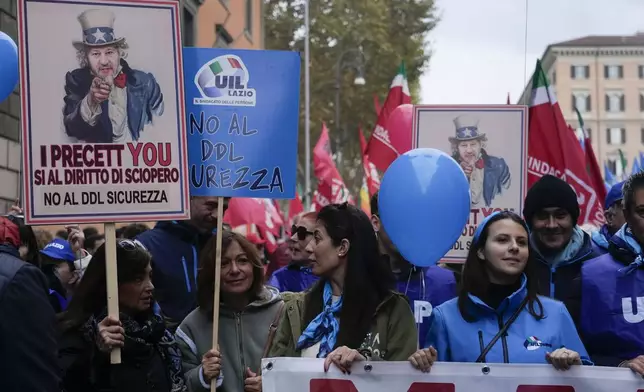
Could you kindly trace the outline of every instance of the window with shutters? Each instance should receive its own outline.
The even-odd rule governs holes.
[[[552,85],[556,84],[556,73],[557,72],[553,71],[550,80],[551,78],[551,83]]]
[[[621,65],[605,65],[604,68],[604,75],[605,79],[615,80],[616,79],[622,79],[623,77],[623,66]]]
[[[593,139],[592,134],[592,128],[587,128],[586,131],[586,133],[588,140],[592,142]]]
[[[571,68],[571,78],[576,80],[583,79],[589,79],[590,75],[589,65],[572,65]]]
[[[580,113],[591,112],[591,99],[590,92],[586,90],[579,90],[573,92],[572,97],[572,104],[573,106],[572,109],[574,113],[575,107]]]
[[[616,91],[607,91],[605,95],[605,110],[612,113],[625,112],[625,100],[624,93],[621,91],[614,90]]]
[[[607,157],[607,164],[609,169],[615,176],[620,177],[621,177],[624,171],[624,169],[622,166],[620,158],[618,154],[618,152]]]
[[[639,79],[644,79],[644,65],[639,65],[638,68],[638,75]]]
[[[216,39],[213,47],[218,48],[227,48],[232,44],[233,40],[232,36],[228,32],[220,23],[215,26]]]
[[[644,91],[640,91],[639,98],[639,103],[640,111],[643,112],[644,112]]]
[[[641,143],[644,144],[644,125],[641,129]]]
[[[626,128],[612,127],[606,129],[606,135],[607,139],[606,140],[609,145],[622,145],[626,143]]]

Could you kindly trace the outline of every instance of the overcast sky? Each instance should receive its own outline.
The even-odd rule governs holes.
[[[441,21],[429,37],[433,53],[428,69],[421,78],[422,95],[421,104],[505,104],[508,91],[514,104],[524,89],[525,78],[529,79],[534,69],[536,59],[540,57],[548,44],[588,35],[633,35],[639,30],[644,32],[644,0],[528,0],[527,71],[524,70],[526,48],[525,44],[526,0],[437,0]]]

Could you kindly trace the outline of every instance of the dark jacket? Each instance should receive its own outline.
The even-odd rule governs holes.
[[[644,315],[641,308],[644,301],[644,261],[641,257],[642,250],[625,225],[618,233],[611,237],[607,253],[583,264],[581,279],[582,300],[581,315],[581,334],[593,362],[601,366],[617,366],[623,361],[630,360],[644,354]]]
[[[86,340],[78,329],[73,329],[64,333],[60,338],[59,359],[60,365],[64,373],[63,384],[65,392],[169,392],[171,384],[167,372],[160,354],[155,351],[151,353],[130,353],[126,350],[121,350],[121,364],[111,366],[109,355],[99,351],[97,347]]]
[[[173,221],[157,223],[154,229],[142,233],[136,238],[152,253],[153,282],[155,289],[155,299],[158,303],[169,329],[174,331],[181,321],[193,310],[197,307],[197,273],[199,256],[202,248],[213,234],[199,234],[196,229],[186,223]]]
[[[581,230],[579,227],[575,227],[573,235],[569,243],[561,253],[562,260],[551,266],[544,256],[540,253],[536,247],[536,258],[538,262],[536,265],[539,288],[538,293],[543,296],[557,299],[563,302],[566,306],[579,331],[581,299],[581,289],[579,285],[572,282],[579,277],[581,273],[582,264],[587,261],[600,255],[594,251],[590,235]]]
[[[49,392],[60,391],[59,386],[60,377],[56,357],[57,345],[55,333],[55,315],[48,299],[48,289],[45,277],[37,267],[21,260],[16,248],[3,243],[0,247],[0,392]],[[0,239],[1,245],[5,239]]]
[[[65,79],[65,93],[63,113],[63,120],[66,132],[70,136],[86,142],[99,143],[113,143],[112,125],[108,115],[108,100],[104,101],[101,106],[102,112],[99,118],[93,126],[84,121],[80,112],[81,102],[89,92],[94,77],[88,67],[76,69],[67,73]],[[160,115],[163,111],[163,97],[158,83],[152,74],[130,68],[126,61],[121,60],[122,71],[126,75],[127,101],[127,117],[128,125],[133,140],[137,141],[145,125],[152,121],[153,114]]]

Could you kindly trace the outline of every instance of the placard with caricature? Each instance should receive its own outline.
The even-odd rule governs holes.
[[[527,180],[527,107],[516,105],[497,105],[445,106],[419,105],[414,108],[413,134],[413,148],[435,148],[450,154],[460,165],[469,180],[471,200],[471,212],[460,238],[442,260],[448,262],[463,262],[467,255],[475,229],[480,221],[495,211],[504,210],[511,210],[521,215]]]
[[[134,1],[18,0],[19,22],[23,140],[24,158],[25,216],[29,223],[103,222],[184,219],[189,215],[189,197],[186,171],[187,157],[180,32],[179,25],[180,10],[178,1]]]

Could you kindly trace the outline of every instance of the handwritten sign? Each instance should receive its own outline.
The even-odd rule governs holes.
[[[179,27],[180,6],[177,1],[116,1],[104,0],[52,2],[27,0],[19,2],[23,156],[26,221],[30,224],[141,221],[185,219],[189,216],[187,149]],[[37,72],[42,64],[47,64],[48,72]],[[140,27],[140,20],[146,20],[145,30]]]
[[[189,163],[188,173],[190,182],[191,195],[266,198],[291,198],[295,197],[298,129],[300,56],[294,52],[191,48],[184,48],[184,75],[186,82],[186,93]]]

